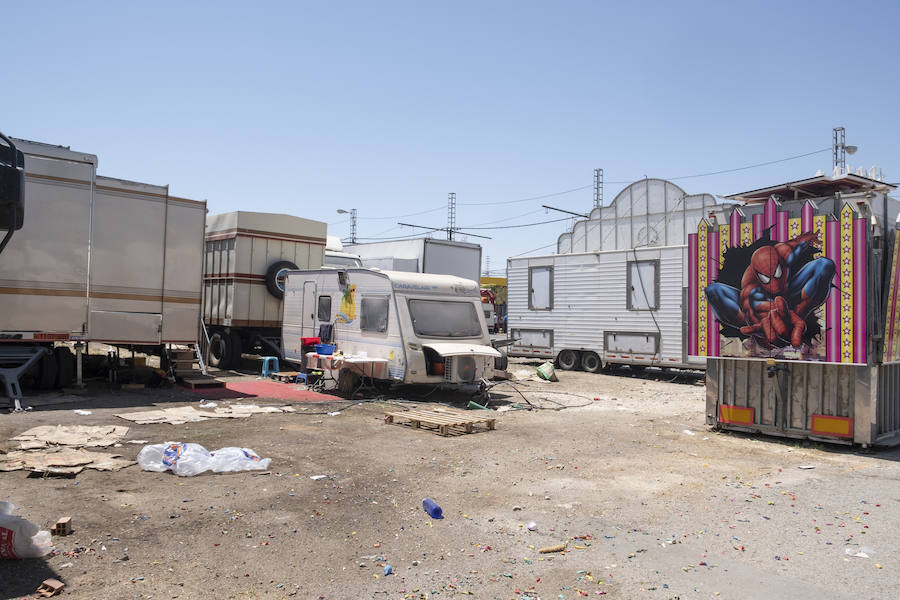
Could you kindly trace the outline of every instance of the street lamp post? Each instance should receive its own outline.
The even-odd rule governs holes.
[[[339,214],[350,214],[351,222],[351,234],[350,238],[351,244],[355,244],[357,240],[357,209],[354,208],[349,211],[342,209],[338,209],[337,212]]]

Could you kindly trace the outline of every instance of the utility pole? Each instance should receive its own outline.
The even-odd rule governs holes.
[[[456,193],[452,192],[448,194],[448,217],[447,230],[448,240],[453,240],[453,235],[455,230],[456,214]]]
[[[604,171],[601,167],[594,170],[594,208],[601,207],[603,204],[603,185]]]

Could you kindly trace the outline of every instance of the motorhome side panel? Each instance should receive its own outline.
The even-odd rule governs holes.
[[[86,303],[89,235],[94,165],[84,162],[73,162],[39,157],[26,153],[26,183],[25,190],[27,217],[21,230],[12,238],[0,261],[0,332],[39,332],[80,335],[86,324]]]
[[[109,342],[157,344],[161,337],[167,196],[165,188],[98,177],[93,214],[90,264],[89,339]]]
[[[204,251],[205,203],[169,196],[167,209],[165,265],[164,270],[164,289],[162,342],[193,343],[196,339],[200,316]]]
[[[300,363],[304,360],[301,338],[309,329],[309,322],[316,333],[322,324],[331,323],[334,328],[334,340],[344,354],[357,355],[364,353],[373,358],[387,359],[392,376],[402,380],[405,369],[405,359],[395,296],[390,280],[382,274],[357,270],[346,271],[346,284],[342,286],[339,281],[339,272],[335,270],[311,271],[292,271],[287,275],[282,345],[286,359]],[[368,299],[379,300],[388,299],[387,327],[385,331],[365,330],[361,326]],[[304,288],[310,282],[315,284],[314,306],[306,306]],[[325,297],[329,310],[325,311],[319,304]]]

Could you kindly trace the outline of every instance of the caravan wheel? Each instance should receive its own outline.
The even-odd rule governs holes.
[[[210,366],[222,369],[228,369],[231,357],[229,339],[227,335],[221,332],[215,332],[210,336],[209,359]]]
[[[564,370],[575,370],[579,364],[579,353],[573,350],[562,350],[557,357],[557,362],[559,367]]]
[[[583,370],[590,373],[599,373],[602,369],[602,362],[599,356],[594,352],[585,352],[582,356],[581,365]]]

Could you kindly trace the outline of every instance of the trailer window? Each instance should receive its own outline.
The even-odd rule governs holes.
[[[659,261],[654,259],[649,261],[635,261],[627,263],[627,309],[636,311],[645,310],[655,310],[659,308]]]
[[[418,336],[427,337],[478,337],[482,335],[482,323],[479,319],[479,314],[472,302],[421,300],[409,300],[408,304],[414,330]]]
[[[553,305],[553,266],[529,267],[529,310],[551,310]]]
[[[360,329],[364,331],[386,332],[388,323],[389,301],[389,296],[364,296],[361,301],[361,306]]]
[[[323,295],[318,297],[318,320],[327,322],[331,320],[331,312],[332,300],[330,295]]]

